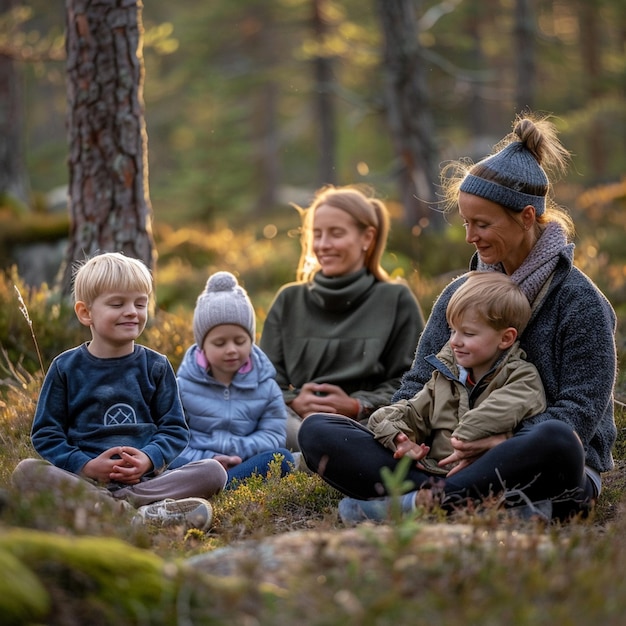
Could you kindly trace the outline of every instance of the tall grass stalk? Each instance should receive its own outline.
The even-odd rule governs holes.
[[[30,317],[26,304],[18,287],[14,283],[14,288],[17,294],[18,300],[20,304],[19,309],[26,321],[29,327],[31,336],[35,347],[41,370],[43,375],[45,375],[45,368],[43,362],[43,360],[38,343],[34,332],[33,323]]]

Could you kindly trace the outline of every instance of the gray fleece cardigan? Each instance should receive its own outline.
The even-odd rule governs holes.
[[[615,339],[616,317],[612,307],[606,298],[586,275],[573,265],[573,246],[567,246],[560,254],[560,258],[545,297],[534,310],[530,321],[519,341],[529,361],[535,364],[541,376],[545,388],[547,403],[546,411],[528,419],[523,423],[532,424],[551,419],[559,419],[571,425],[583,442],[587,465],[600,473],[613,469],[612,449],[616,436],[613,396],[617,366]],[[419,341],[412,368],[403,376],[401,386],[392,398],[392,402],[413,397],[430,379],[433,368],[424,358],[430,354],[438,352],[449,339],[449,331],[445,314],[447,304],[452,295],[466,279],[466,275],[462,275],[451,282],[438,297]],[[470,270],[476,269],[478,258],[476,253],[470,262]]]

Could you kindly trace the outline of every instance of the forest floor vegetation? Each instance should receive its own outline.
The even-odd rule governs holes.
[[[78,494],[45,492],[34,495],[17,492],[11,485],[10,474],[20,459],[35,456],[29,434],[43,371],[55,354],[86,339],[83,330],[73,322],[73,309],[46,287],[30,290],[11,272],[0,281],[0,336],[8,338],[0,353],[0,613],[3,625],[44,623],[53,626],[220,624],[379,624],[426,623],[430,625],[505,624],[509,626],[567,624],[586,626],[621,624],[626,613],[626,536],[624,532],[626,497],[626,410],[621,401],[624,383],[619,383],[616,404],[618,439],[614,448],[615,470],[607,474],[597,507],[589,517],[560,524],[518,519],[490,503],[452,515],[418,509],[414,518],[404,518],[393,512],[386,523],[346,528],[339,520],[336,507],[341,495],[307,471],[296,471],[282,478],[277,468],[265,481],[255,476],[213,498],[214,524],[207,533],[178,526],[163,528],[131,524],[132,518],[89,509]],[[170,356],[175,367],[190,339],[190,318],[159,310],[141,341]],[[396,489],[404,477],[392,476],[387,488]]]

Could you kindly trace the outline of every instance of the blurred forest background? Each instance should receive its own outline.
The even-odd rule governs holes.
[[[145,118],[147,135],[149,195],[157,260],[157,305],[163,313],[188,315],[209,274],[219,268],[236,272],[250,293],[261,322],[278,286],[294,278],[299,249],[299,215],[290,203],[306,206],[314,190],[324,184],[371,184],[392,209],[393,223],[385,268],[408,279],[427,315],[435,295],[450,276],[466,267],[472,251],[453,215],[445,223],[435,209],[437,180],[442,162],[463,157],[479,160],[510,130],[514,116],[526,108],[554,114],[564,144],[574,155],[570,173],[555,189],[557,201],[571,210],[578,228],[577,264],[599,284],[619,312],[626,312],[626,105],[626,0],[414,0],[265,0],[150,1],[142,8]],[[65,46],[66,9],[82,5],[78,0],[59,2],[0,0],[0,171],[0,265],[9,271],[15,264],[25,289],[42,284],[54,287],[68,232],[68,106]],[[389,91],[415,81],[418,90],[410,111],[394,110]],[[395,119],[402,115],[417,120],[418,168]],[[15,319],[1,328],[0,344],[15,337]],[[21,104],[17,111],[8,111],[9,94]]]

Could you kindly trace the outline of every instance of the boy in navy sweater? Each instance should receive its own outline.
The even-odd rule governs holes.
[[[223,489],[227,473],[216,460],[204,460],[173,470],[166,469],[186,446],[189,436],[172,367],[166,357],[134,342],[145,328],[152,291],[152,275],[143,263],[119,253],[103,253],[80,265],[74,276],[75,312],[81,324],[91,329],[91,341],[64,352],[54,359],[45,377],[38,402],[31,433],[34,448],[44,460],[25,459],[15,468],[12,480],[22,490],[67,488],[77,484],[85,484],[85,497],[99,507],[118,502],[122,508],[138,507],[136,519],[166,524],[181,523],[204,530],[210,527],[212,516],[211,506],[206,499]]]

